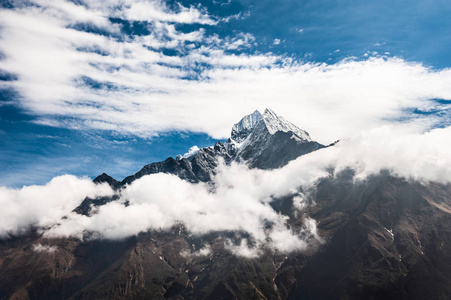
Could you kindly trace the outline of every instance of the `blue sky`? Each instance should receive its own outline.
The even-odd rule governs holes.
[[[314,139],[327,143],[382,126],[402,124],[421,132],[449,125],[449,105],[451,98],[451,18],[451,2],[445,1],[170,1],[113,0],[103,1],[59,1],[31,0],[3,2],[0,17],[0,186],[18,187],[31,184],[43,184],[55,176],[65,174],[94,177],[105,172],[120,180],[149,163],[187,152],[192,145],[203,147],[226,138],[234,122],[254,110],[269,107],[309,132]]]

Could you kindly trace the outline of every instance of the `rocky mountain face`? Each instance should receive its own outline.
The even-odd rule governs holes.
[[[146,165],[138,172],[119,182],[104,173],[93,180],[97,182],[107,182],[114,188],[122,187],[146,175],[161,173],[166,173],[176,175],[182,179],[195,183],[212,181],[219,163],[218,159],[223,159],[225,163],[229,164],[233,161],[242,162],[253,168],[271,169],[282,167],[292,160],[302,155],[326,147],[312,140],[307,132],[297,127],[290,122],[277,115],[269,108],[262,114],[258,111],[244,117],[232,127],[231,136],[225,143],[219,141],[214,146],[201,149],[191,156],[186,158],[180,157],[175,158],[170,157],[164,161]]]
[[[301,214],[293,208],[297,193],[274,200],[271,205],[274,210],[287,216],[287,226],[297,231],[301,230],[307,215],[316,220],[318,233],[322,241],[312,239],[307,249],[286,254],[264,248],[259,257],[248,258],[235,255],[225,248],[225,239],[237,240],[243,237],[243,233],[227,231],[210,233],[200,236],[191,236],[183,224],[174,225],[169,231],[150,230],[124,240],[114,241],[96,239],[81,241],[77,239],[46,238],[36,230],[20,236],[0,240],[0,299],[451,299],[451,186],[435,183],[421,183],[395,177],[383,172],[361,181],[355,181],[353,170],[346,170],[336,176],[324,178],[317,182]],[[263,113],[255,112],[233,126],[231,138],[226,142],[202,149],[190,157],[167,160],[147,165],[137,173],[120,182],[103,173],[94,182],[106,182],[118,191],[142,176],[162,172],[176,175],[190,182],[209,182],[215,175],[215,169],[221,159],[227,164],[234,161],[246,163],[253,168],[273,169],[283,166],[296,157],[325,147],[311,140],[307,133],[268,110]],[[106,197],[86,200],[74,210],[89,217],[92,207],[102,205],[116,199]],[[205,256],[196,254],[206,244],[211,248]]]
[[[272,110],[266,109],[263,115],[256,111],[250,115],[246,116],[238,123],[234,125],[232,129],[231,138],[228,143],[237,147],[237,158],[247,163],[249,166],[262,169],[272,169],[281,167],[285,165],[290,161],[300,156],[324,147],[324,146],[312,140],[307,132],[298,128],[293,124],[276,115]]]

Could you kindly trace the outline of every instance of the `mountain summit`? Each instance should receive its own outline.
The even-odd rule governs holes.
[[[233,125],[231,133],[231,139],[232,139],[238,143],[240,143],[244,141],[252,132],[257,126],[257,125],[263,121],[263,118],[261,114],[257,109],[253,113],[245,116],[237,123]]]
[[[245,162],[248,166],[266,169],[271,169],[281,167],[285,165],[290,161],[300,156],[324,147],[324,146],[312,140],[308,133],[282,117],[277,115],[273,110],[267,108],[262,115],[257,109],[251,114],[244,117],[232,127],[231,137],[225,145],[230,149],[236,149],[236,158]]]
[[[308,142],[312,141],[308,133],[282,117],[277,115],[273,110],[267,108],[262,115],[257,109],[251,114],[244,117],[232,127],[231,139],[238,143],[242,143],[244,141],[254,132],[260,132],[264,130],[268,131],[272,135],[278,132],[291,132],[295,138],[301,141]]]

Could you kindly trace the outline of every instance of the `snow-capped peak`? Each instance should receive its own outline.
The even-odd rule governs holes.
[[[262,117],[268,131],[272,134],[276,133],[277,131],[288,132],[292,132],[299,138],[306,141],[311,141],[309,134],[292,123],[286,120],[282,117],[277,115],[273,110],[266,108],[264,113]]]
[[[263,119],[262,115],[261,114],[258,110],[255,110],[252,114],[244,116],[241,120],[232,127],[231,138],[235,141],[239,143],[245,140],[247,137],[253,130]]]
[[[291,132],[299,139],[305,141],[312,141],[308,133],[305,131],[299,128],[292,123],[279,116],[273,111],[267,108],[262,115],[257,109],[251,114],[244,117],[237,123],[232,127],[231,139],[237,143],[241,143],[245,141],[248,136],[253,132],[254,132],[256,128],[264,126],[271,135],[275,134],[278,131],[287,132]]]
[[[195,155],[200,149],[199,149],[197,145],[195,145],[191,147],[188,152],[183,155],[182,157],[184,158],[188,158]]]

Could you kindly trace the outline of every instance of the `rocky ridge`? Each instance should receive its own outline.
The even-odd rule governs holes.
[[[200,149],[192,155],[187,157],[179,156],[175,159],[170,157],[163,161],[149,164],[133,175],[126,177],[120,183],[106,174],[102,174],[94,179],[95,182],[107,182],[114,188],[122,187],[146,175],[160,173],[166,173],[176,175],[182,179],[195,183],[212,181],[221,157],[227,165],[234,161],[245,163],[254,168],[271,169],[282,167],[292,160],[301,155],[326,147],[312,140],[307,132],[299,128],[290,122],[277,115],[271,109],[266,109],[262,115],[258,110],[244,117],[232,127],[231,136],[225,143],[219,141],[213,146]]]

